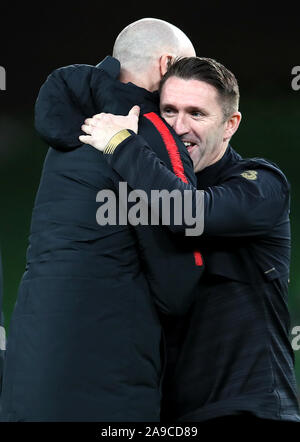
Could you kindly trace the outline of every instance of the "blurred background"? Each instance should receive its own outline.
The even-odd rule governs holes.
[[[6,91],[0,91],[0,185],[1,193],[0,246],[3,264],[5,325],[8,333],[10,319],[16,298],[19,282],[24,270],[32,209],[47,148],[35,132],[33,122],[34,105],[40,86],[54,69],[74,63],[96,64],[107,55],[111,55],[113,42],[123,27],[136,20],[145,17],[154,17],[166,20],[181,28],[192,40],[199,56],[215,58],[235,73],[239,81],[241,97],[240,109],[243,115],[242,123],[231,143],[240,154],[247,157],[260,156],[275,161],[288,177],[291,187],[292,256],[289,306],[291,315],[292,327],[300,326],[300,205],[300,174],[298,162],[300,158],[299,134],[300,110],[300,91],[292,89],[292,68],[300,65],[299,30],[296,11],[287,2],[284,10],[281,4],[273,4],[271,10],[263,9],[261,2],[251,2],[249,9],[232,4],[211,2],[190,7],[191,3],[183,4],[179,2],[167,5],[137,7],[135,2],[127,1],[125,6],[113,6],[90,2],[72,6],[36,4],[30,11],[24,6],[1,5],[0,53],[0,65],[6,69]],[[297,382],[300,392],[300,350],[295,350]]]

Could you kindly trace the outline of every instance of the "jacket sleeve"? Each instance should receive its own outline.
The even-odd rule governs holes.
[[[182,201],[181,221],[175,204],[170,205],[169,227],[171,231],[184,233],[189,236],[198,236],[203,233],[210,236],[244,236],[263,235],[274,226],[281,214],[286,210],[289,198],[289,188],[279,177],[277,173],[265,168],[258,168],[255,173],[255,177],[242,170],[229,178],[222,185],[210,187],[204,191],[195,189],[196,187],[179,179],[160,161],[141,137],[133,133],[123,142],[117,146],[113,154],[104,156],[111,165],[129,184],[133,188],[145,190],[149,204],[153,204],[153,198],[151,198],[151,189],[157,189],[162,192],[158,207],[159,216],[163,216],[164,210],[169,204],[170,193],[176,189],[178,199]],[[194,231],[190,228],[192,220],[196,220]],[[190,217],[186,216],[186,212],[190,212]],[[188,227],[192,232],[188,233]],[[186,222],[189,217],[189,223]]]
[[[203,272],[203,263],[201,253],[195,249],[195,245],[188,244],[182,235],[174,236],[167,227],[158,222],[159,225],[153,225],[152,213],[147,203],[139,198],[140,202],[144,204],[144,211],[148,216],[148,225],[136,225],[134,229],[137,236],[141,262],[156,305],[161,312],[168,315],[182,315],[187,312],[198,293],[199,280]],[[150,119],[143,119],[141,130],[152,143],[154,151],[159,155],[161,164],[168,170],[172,170],[181,177],[180,180],[195,182],[195,175],[193,169],[193,165],[185,148],[160,118],[151,112]],[[119,181],[116,181],[114,186],[118,186]]]
[[[101,86],[105,73],[99,69],[89,65],[81,65],[77,64],[63,67],[56,69],[49,75],[39,91],[34,110],[34,118],[35,128],[38,134],[44,142],[53,148],[60,151],[70,151],[76,149],[82,145],[78,139],[80,135],[84,134],[81,130],[81,126],[86,118],[92,116],[100,111],[102,107]]]
[[[244,237],[249,236],[264,236],[278,223],[279,218],[288,217],[289,211],[289,187],[280,179],[279,174],[269,169],[261,167],[254,170],[244,170],[230,177],[224,184],[208,188],[204,193],[204,233],[210,236]]]

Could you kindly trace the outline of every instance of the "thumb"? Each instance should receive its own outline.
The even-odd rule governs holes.
[[[136,105],[132,107],[128,114],[128,116],[137,116],[135,117],[139,118],[140,111],[140,107],[137,105]]]

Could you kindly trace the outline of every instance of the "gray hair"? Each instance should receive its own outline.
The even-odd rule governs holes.
[[[155,60],[164,54],[168,53],[177,56],[185,56],[187,51],[193,50],[193,45],[187,36],[177,27],[163,20],[152,18],[144,18],[130,24],[122,30],[116,39],[113,49],[113,57],[119,60],[122,68],[131,72],[145,72]]]

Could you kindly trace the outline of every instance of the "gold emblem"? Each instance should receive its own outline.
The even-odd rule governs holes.
[[[257,178],[257,171],[252,170],[248,170],[246,171],[242,173],[241,172],[241,176],[242,176],[247,179],[250,180],[256,180]]]

